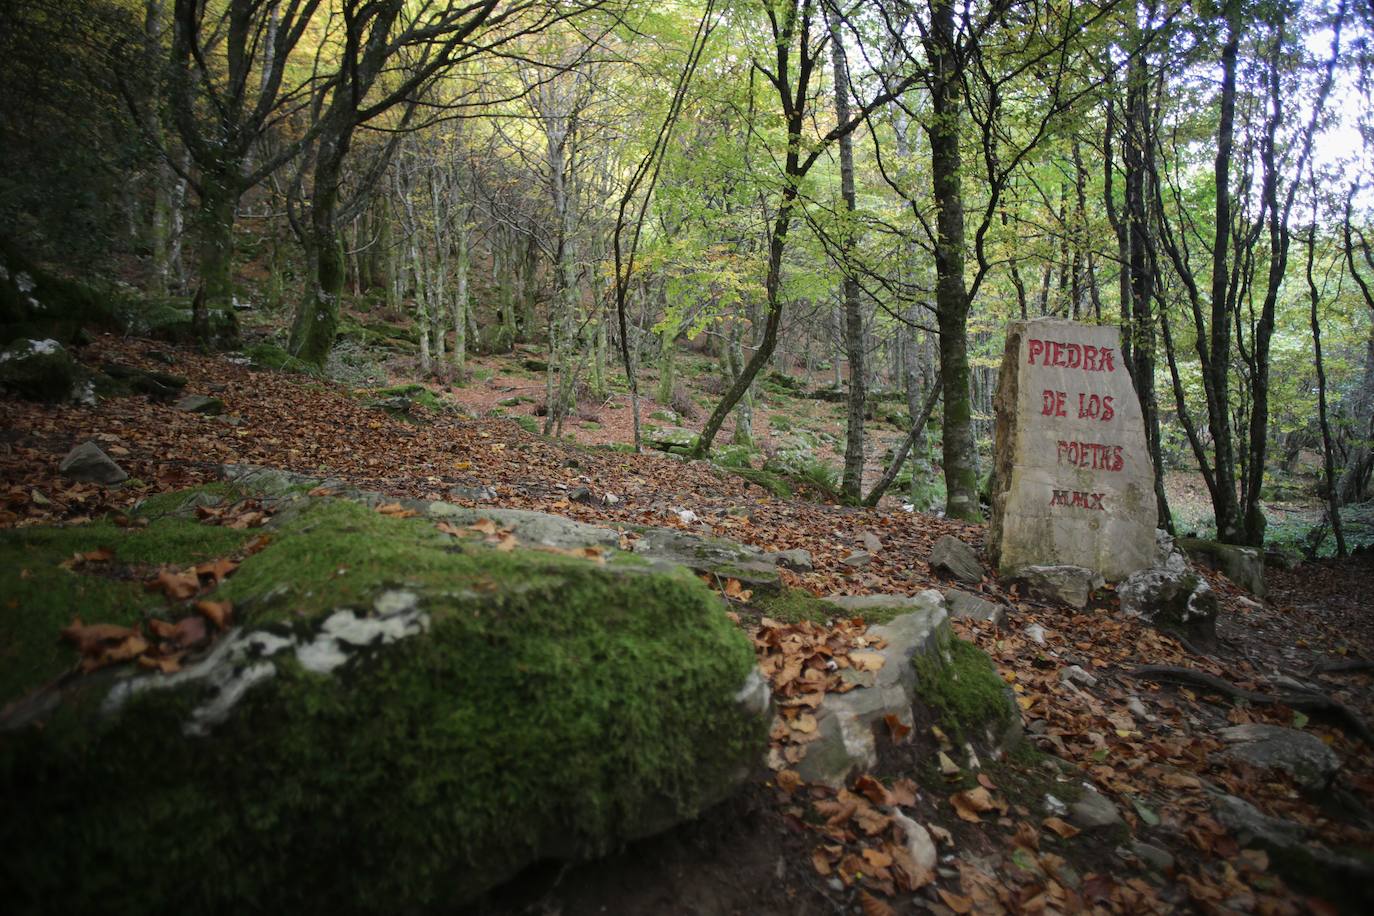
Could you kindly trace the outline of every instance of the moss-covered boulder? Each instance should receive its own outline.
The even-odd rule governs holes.
[[[77,378],[77,365],[67,351],[58,341],[51,339],[38,340],[22,339],[0,349],[0,387],[29,400],[57,402],[65,399],[71,394]]]
[[[42,339],[53,338],[66,344],[77,340],[83,328],[114,330],[121,328],[120,311],[125,302],[119,293],[90,284],[59,277],[41,268],[0,239],[0,344],[27,337]]]
[[[245,907],[298,911],[448,911],[542,857],[592,857],[688,818],[729,794],[763,755],[769,707],[748,640],[729,621],[717,596],[694,576],[608,555],[586,560],[521,539],[515,550],[488,545],[487,524],[460,530],[458,517],[378,511],[366,500],[309,497],[290,485],[278,489],[269,545],[245,560],[211,597],[232,601],[240,623],[175,675],[151,674],[130,666],[67,679],[0,714],[0,876],[10,912],[239,912]],[[192,506],[239,497],[232,481],[189,499],[162,498],[142,508],[152,523],[135,536],[150,539],[165,525],[219,532],[185,518]],[[44,576],[54,575],[72,543],[53,535],[62,552],[25,561]],[[27,608],[0,611],[0,620],[34,620],[42,614]],[[24,638],[51,644],[57,634],[26,626]],[[79,565],[68,576],[93,576]],[[40,591],[23,600],[42,605]]]
[[[204,343],[215,348],[228,349],[239,345],[239,327],[236,313],[227,309],[206,309],[203,317],[204,335],[197,332],[193,307],[184,300],[151,300],[140,303],[126,314],[126,325],[130,334],[176,343]]]

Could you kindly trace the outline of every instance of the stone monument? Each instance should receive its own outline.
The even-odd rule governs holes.
[[[988,552],[1000,575],[1011,575],[1029,566],[1068,565],[1092,569],[1109,581],[1118,581],[1157,562],[1154,472],[1146,442],[1142,415],[1128,370],[1122,358],[1117,328],[1055,319],[1038,319],[1010,323],[995,403],[996,425]]]

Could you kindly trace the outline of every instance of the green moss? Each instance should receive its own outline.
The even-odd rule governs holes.
[[[786,588],[775,594],[765,594],[751,601],[751,606],[762,615],[786,623],[797,623],[803,621],[823,623],[844,613],[840,607],[815,596],[805,590],[793,588]]]
[[[130,568],[143,569],[163,565],[186,565],[232,554],[251,533],[170,517],[145,528],[120,528],[106,521],[71,527],[35,527],[0,531],[0,661],[0,705],[70,669],[78,660],[75,650],[59,641],[59,631],[79,615],[87,623],[131,624],[140,619],[145,608],[163,606],[163,600],[144,591],[140,577],[132,577]],[[60,565],[74,556],[102,548],[114,550],[114,561],[106,564],[83,564],[70,571]]]
[[[539,423],[535,418],[528,416],[518,416],[513,419],[522,429],[529,433],[537,435],[541,433],[541,427]]]
[[[403,397],[430,410],[439,410],[443,408],[443,402],[429,389],[423,385],[414,383],[362,391],[357,394],[370,399],[382,399],[394,397]]]
[[[913,659],[918,679],[917,694],[939,717],[941,726],[952,737],[960,741],[973,740],[987,725],[999,730],[1009,724],[1014,713],[1005,684],[989,657],[970,643],[953,636],[940,653],[918,654]]]
[[[310,912],[412,912],[451,908],[541,849],[574,857],[602,854],[633,837],[699,811],[731,773],[764,747],[763,725],[735,714],[733,693],[755,667],[752,650],[709,589],[692,576],[614,571],[582,560],[522,551],[501,553],[438,534],[431,522],[385,517],[359,506],[321,499],[289,522],[270,546],[249,560],[228,583],[240,597],[284,582],[293,585],[290,607],[307,613],[364,599],[377,583],[414,583],[432,623],[427,634],[359,655],[332,676],[312,675],[293,663],[278,662],[276,676],[249,691],[235,715],[205,738],[181,738],[180,726],[199,693],[150,691],[128,704],[117,721],[98,729],[82,721],[79,702],[40,729],[0,737],[0,845],[11,851],[0,863],[12,911],[239,912],[244,906]]]
[[[300,374],[319,375],[318,368],[292,356],[279,346],[269,343],[260,343],[243,348],[243,354],[250,358],[255,367]]]
[[[730,472],[766,490],[774,496],[781,499],[793,499],[793,492],[788,482],[778,475],[769,471],[750,468],[732,468]]]

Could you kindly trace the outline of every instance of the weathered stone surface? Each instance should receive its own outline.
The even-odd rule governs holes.
[[[647,429],[642,434],[644,444],[659,450],[666,450],[690,448],[696,444],[697,434],[692,430],[680,427],[666,427],[655,429]]]
[[[1307,789],[1320,790],[1327,787],[1341,766],[1341,760],[1330,747],[1313,735],[1296,729],[1264,724],[1243,724],[1222,729],[1218,734],[1224,740],[1233,745],[1227,752],[1228,756],[1260,768],[1283,770],[1291,774],[1297,783]]]
[[[950,575],[961,581],[975,585],[981,583],[984,573],[983,567],[974,549],[959,539],[949,535],[945,535],[938,539],[932,549],[927,563],[933,570]]]
[[[1024,581],[1032,594],[1045,599],[1061,601],[1075,608],[1085,608],[1093,593],[1104,584],[1103,577],[1093,570],[1082,567],[1066,565],[1021,567],[1014,578]]]
[[[178,400],[175,406],[181,410],[208,415],[217,415],[223,412],[224,404],[221,399],[205,395],[187,395]]]
[[[1177,633],[1201,645],[1211,645],[1215,640],[1215,621],[1219,608],[1217,597],[1205,580],[1189,567],[1186,557],[1172,545],[1171,539],[1161,531],[1159,541],[1164,560],[1161,565],[1135,573],[1117,587],[1117,593],[1122,611],[1128,616],[1136,616],[1155,628]]]
[[[995,626],[1000,626],[1005,616],[1004,606],[955,589],[946,589],[943,594],[950,618],[959,618],[990,622]]]
[[[1085,786],[1080,797],[1069,805],[1069,821],[1080,829],[1087,830],[1112,827],[1123,822],[1119,809],[1115,804],[1092,788]]]
[[[772,709],[751,648],[711,589],[681,568],[663,572],[610,546],[605,563],[523,548],[508,552],[379,513],[353,490],[333,499],[306,496],[292,475],[244,474],[280,494],[270,542],[219,588],[243,623],[170,676],[126,666],[66,680],[0,716],[0,800],[10,866],[26,878],[20,911],[96,912],[116,897],[129,911],[166,912],[185,899],[185,874],[207,882],[196,894],[204,912],[230,912],[248,896],[300,911],[449,911],[539,859],[593,857],[697,815],[735,790],[763,758]],[[512,519],[525,534],[553,531],[523,514]],[[592,525],[554,535],[562,541],[596,535]]]
[[[829,595],[824,600],[843,609],[849,614],[861,616],[866,612],[876,610],[920,610],[930,612],[941,610],[944,606],[941,594],[933,590],[925,590],[915,595],[885,594],[857,596],[845,595]]]
[[[1130,848],[1131,852],[1149,867],[1158,871],[1167,873],[1173,870],[1175,866],[1175,858],[1167,849],[1141,841],[1133,841]]]
[[[1139,403],[1120,353],[1117,328],[1049,319],[1010,323],[996,400],[996,439],[988,546],[989,555],[1000,574],[1012,574],[1025,567],[1071,565],[1090,569],[1115,582],[1154,564],[1156,513],[1153,470],[1146,444]]]
[[[1194,560],[1212,569],[1222,572],[1237,585],[1255,595],[1262,597],[1266,594],[1264,575],[1264,557],[1258,549],[1193,538],[1178,538],[1176,544]]]
[[[0,386],[26,399],[49,402],[62,401],[70,395],[76,381],[77,367],[66,349],[55,339],[36,340],[20,339],[0,350]]]
[[[1374,905],[1374,867],[1362,860],[1334,852],[1318,844],[1309,842],[1307,828],[1300,824],[1266,815],[1244,799],[1216,792],[1213,799],[1217,819],[1234,834],[1236,840],[1242,847],[1263,849],[1269,853],[1272,869],[1300,888],[1329,900],[1341,902],[1347,912],[1369,912]]]
[[[779,552],[770,555],[778,565],[797,572],[811,572],[814,568],[813,559],[809,551],[798,548]]]
[[[871,628],[869,634],[887,640],[887,646],[881,650],[883,664],[869,683],[843,694],[828,693],[816,711],[818,739],[804,745],[805,755],[795,767],[805,782],[839,787],[853,774],[874,767],[877,762],[875,730],[889,713],[907,725],[912,723],[912,704],[916,696],[916,673],[911,661],[918,652],[938,655],[950,635],[942,600],[937,592],[927,591],[910,599],[919,610],[895,618],[886,625]]]
[[[129,475],[115,462],[104,453],[94,441],[88,441],[72,449],[59,465],[59,473],[66,477],[77,480],[109,485],[117,484],[127,480]]]
[[[868,565],[872,562],[873,556],[866,551],[857,551],[843,558],[842,563],[853,568],[860,568]]]

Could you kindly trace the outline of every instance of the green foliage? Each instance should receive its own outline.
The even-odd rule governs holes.
[[[292,356],[276,344],[264,342],[245,347],[242,352],[249,358],[256,367],[299,374],[320,375],[319,369]]]

